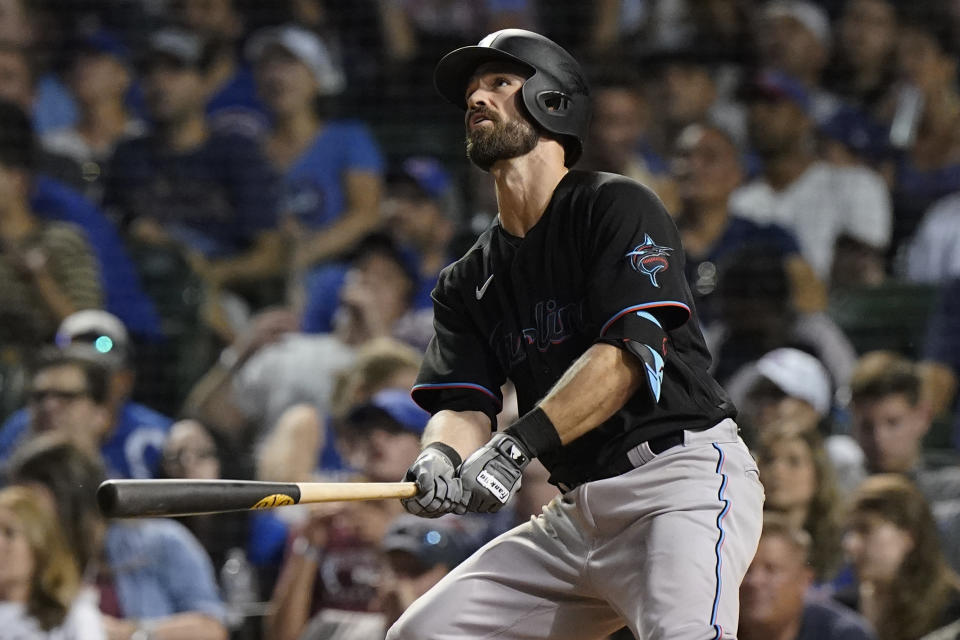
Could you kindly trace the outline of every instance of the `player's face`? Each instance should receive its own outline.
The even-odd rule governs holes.
[[[500,63],[488,63],[481,66],[469,80],[465,94],[467,109],[465,116],[467,155],[481,169],[488,170],[498,161],[521,156],[533,150],[539,139],[538,132],[522,114],[520,103],[521,96],[520,91],[527,76],[519,66]]]
[[[870,581],[887,584],[893,581],[903,561],[913,548],[914,542],[909,533],[875,513],[859,512],[851,517],[842,541],[843,550],[855,569],[858,579],[862,582]]]
[[[790,542],[777,535],[768,535],[761,538],[756,554],[741,584],[740,593],[740,622],[741,628],[780,623],[800,618],[804,603],[804,595],[812,580],[812,572],[804,563],[802,551]]]
[[[766,505],[772,509],[786,511],[804,508],[810,504],[816,491],[816,472],[812,453],[806,443],[800,439],[791,439],[777,442],[760,457],[759,466],[766,494]]]
[[[866,457],[869,467],[876,472],[907,472],[915,465],[918,458],[922,439],[926,433],[929,421],[926,409],[920,404],[912,405],[904,394],[896,394],[876,400],[853,403],[853,418],[854,434]]]

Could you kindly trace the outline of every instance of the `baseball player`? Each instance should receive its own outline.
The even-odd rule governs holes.
[[[465,111],[468,157],[494,176],[500,215],[464,257],[443,271],[433,293],[436,329],[412,396],[433,414],[423,436],[424,449],[407,473],[422,493],[403,502],[409,511],[423,516],[499,510],[518,489],[524,466],[537,457],[563,493],[536,517],[490,542],[415,603],[389,631],[389,640],[420,640],[502,638],[601,639],[625,624],[640,639],[699,640],[735,637],[738,619],[738,588],[756,548],[761,527],[763,494],[755,464],[737,432],[734,406],[707,372],[709,360],[684,274],[684,254],[676,228],[658,198],[643,185],[618,175],[570,170],[580,155],[589,117],[589,90],[578,62],[551,40],[529,31],[507,29],[446,55],[434,70],[438,92]],[[521,417],[505,430],[491,434],[501,403],[500,386],[509,378],[516,386]]]

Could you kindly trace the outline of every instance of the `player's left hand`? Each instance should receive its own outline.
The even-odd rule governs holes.
[[[507,433],[500,432],[493,435],[489,442],[475,452],[462,464],[459,473],[462,483],[464,499],[467,503],[467,510],[474,512],[497,512],[521,486],[521,478],[523,470],[531,460],[531,455],[524,445]]]

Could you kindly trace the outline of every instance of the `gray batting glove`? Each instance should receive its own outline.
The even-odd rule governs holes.
[[[404,481],[415,482],[419,490],[418,496],[400,500],[408,512],[419,516],[433,518],[449,513],[464,514],[466,509],[460,478],[455,473],[461,461],[459,454],[451,447],[438,441],[427,445],[405,474]]]
[[[462,465],[459,473],[462,483],[468,511],[477,512],[495,512],[502,508],[521,486],[521,478],[523,470],[531,459],[530,453],[519,440],[507,433],[500,432],[493,435],[488,443],[473,453]]]

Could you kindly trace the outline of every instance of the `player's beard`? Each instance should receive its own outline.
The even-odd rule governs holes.
[[[495,115],[487,113],[486,117],[493,123],[492,127],[478,127],[468,131],[466,142],[467,157],[477,166],[487,172],[496,161],[522,156],[534,149],[539,139],[539,134],[534,126],[522,118],[505,123]]]

